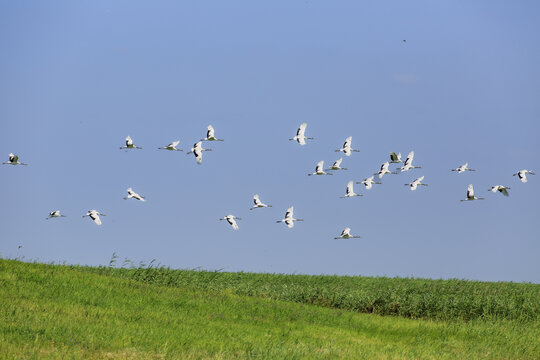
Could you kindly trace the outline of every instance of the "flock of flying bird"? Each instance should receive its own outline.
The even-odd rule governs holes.
[[[382,164],[378,172],[356,184],[363,184],[366,190],[372,189],[373,184],[383,184],[379,181],[374,181],[376,175],[381,180],[385,174],[395,174],[413,169],[418,169],[422,167],[412,165],[414,157],[414,151],[410,151],[405,161],[401,160],[401,153],[390,152],[390,160]],[[214,127],[208,125],[206,137],[195,143],[187,154],[194,154],[197,163],[202,164],[203,151],[212,151],[212,149],[204,149],[202,145],[203,141],[225,141],[215,137]],[[307,175],[334,175],[329,171],[348,170],[341,166],[343,158],[339,158],[330,168],[324,169],[324,161],[320,161],[316,164],[315,172]],[[305,135],[307,123],[302,123],[298,129],[296,135],[288,140],[295,141],[301,145],[306,145],[306,141],[315,139]],[[284,218],[275,222],[286,224],[288,228],[294,227],[294,222],[304,220],[293,218],[294,207],[290,206],[286,211]],[[335,152],[342,152],[347,156],[360,151],[352,148],[352,137],[348,136],[341,149],[336,149]],[[96,210],[90,210],[82,217],[90,217],[98,225],[102,225],[100,216],[107,215]],[[239,230],[237,221],[242,219],[234,215],[230,214],[218,219],[227,221],[234,230]],[[349,198],[363,195],[354,192],[354,181],[348,181],[345,195],[339,198]],[[146,201],[145,197],[137,193],[131,187],[126,190],[128,194],[124,199],[135,199],[143,202]],[[404,184],[414,191],[420,186],[429,186],[422,182],[425,176],[420,176],[410,183]],[[485,200],[474,195],[473,185],[469,184],[467,189],[466,198],[459,201]],[[512,175],[518,176],[522,183],[527,183],[527,174],[536,175],[531,170],[521,170]],[[504,196],[508,196],[509,187],[501,185],[493,185],[489,191],[502,193]],[[29,165],[19,161],[19,157],[11,152],[8,161],[2,164],[17,165]],[[263,203],[257,193],[253,197],[254,206],[250,210],[272,206]],[[143,149],[141,147],[134,145],[132,138],[128,135],[125,140],[125,145],[119,149]],[[346,227],[336,239],[361,238],[350,234],[351,228]],[[459,174],[468,171],[477,171],[468,167],[468,162],[452,170]],[[184,151],[176,148],[181,141],[175,141],[160,149],[172,151]],[[58,209],[49,213],[47,219],[65,217]],[[403,163],[403,166],[396,168],[394,172],[389,169],[390,163],[395,164]]]

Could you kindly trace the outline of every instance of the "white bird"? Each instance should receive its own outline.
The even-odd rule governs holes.
[[[311,137],[307,137],[305,136],[305,132],[307,125],[305,122],[301,124],[297,131],[296,136],[293,137],[288,140],[293,140],[298,142],[301,145],[305,145],[306,143],[305,139],[309,139],[311,140],[315,138]]]
[[[324,160],[317,162],[317,164],[315,170],[315,172],[313,173],[308,174],[308,176],[315,175],[333,175],[332,173],[328,173],[323,170],[324,164]]]
[[[388,169],[389,167],[389,162],[384,162],[386,163],[382,164],[380,169],[379,172],[378,172],[373,175],[378,175],[379,179],[380,179],[386,174],[399,174],[396,172],[392,172]]]
[[[461,202],[465,201],[480,200],[484,200],[484,198],[479,198],[474,195],[474,191],[473,186],[472,184],[469,184],[467,190],[467,198],[459,201],[461,201]]]
[[[290,228],[294,227],[294,221],[305,221],[302,219],[295,219],[293,216],[293,206],[291,206],[291,207],[287,209],[284,219],[276,221],[276,223],[278,223],[282,222],[286,224],[288,228]]]
[[[243,220],[240,218],[230,214],[228,215],[227,215],[223,218],[218,219],[221,220],[225,220],[231,225],[234,230],[238,230],[239,228],[237,223],[236,220]]]
[[[405,161],[404,166],[400,168],[401,172],[407,171],[414,168],[421,168],[421,166],[414,166],[413,167],[412,162],[414,158],[414,151],[411,151],[408,155]]]
[[[402,162],[401,157],[401,153],[396,154],[395,152],[391,152],[390,155],[390,159],[391,159],[390,163],[400,163]]]
[[[342,162],[343,159],[341,158],[336,161],[335,161],[331,167],[327,169],[325,169],[325,171],[334,170],[347,170],[349,169],[340,166]]]
[[[466,164],[462,165],[455,169],[450,170],[453,171],[457,171],[458,173],[458,174],[463,172],[466,171],[475,171],[477,170],[468,168],[468,163],[464,163]]]
[[[142,147],[134,146],[132,138],[128,135],[125,139],[126,146],[120,147],[120,149],[142,149]]]
[[[142,196],[133,191],[131,187],[130,187],[127,189],[128,195],[127,197],[124,197],[124,201],[125,200],[132,198],[133,198],[140,201],[144,202],[146,201],[144,196]]]
[[[19,160],[18,155],[14,155],[13,153],[9,153],[9,158],[8,162],[3,162],[3,164],[18,165],[27,165],[29,164],[19,162]]]
[[[98,226],[102,225],[101,219],[100,219],[99,215],[104,216],[108,216],[105,214],[101,213],[96,210],[90,210],[85,214],[87,215],[83,215],[83,217],[87,217],[88,215]]]
[[[496,186],[492,186],[492,188],[488,191],[494,192],[494,193],[498,191],[499,192],[503,194],[505,196],[509,196],[508,192],[507,190],[512,188],[500,185],[494,185]]]
[[[207,133],[206,138],[200,140],[203,141],[224,141],[224,139],[219,139],[215,137],[214,133],[214,129],[212,125],[209,125],[207,128]]]
[[[341,198],[345,198],[359,196],[364,196],[361,194],[356,194],[353,189],[354,183],[352,180],[348,182],[346,190],[346,195],[344,196],[339,197]]]
[[[56,210],[51,212],[50,212],[47,218],[45,219],[47,220],[53,218],[62,217],[66,217],[66,215],[60,214],[60,210]]]
[[[361,236],[354,236],[350,234],[350,231],[351,229],[347,227],[348,228],[343,229],[340,236],[338,237],[334,237],[335,240],[340,239],[361,238],[359,237]]]
[[[171,142],[171,143],[164,147],[161,147],[157,149],[161,149],[173,151],[184,151],[181,149],[177,149],[176,146],[180,143],[179,139],[178,141]]]
[[[361,182],[357,182],[357,184],[363,184],[367,190],[371,189],[372,188],[372,184],[383,184],[380,182],[375,182],[374,180],[374,176],[372,176],[370,177],[365,179]]]
[[[428,184],[424,184],[420,182],[424,179],[424,176],[421,176],[413,181],[413,182],[409,184],[405,184],[405,186],[410,186],[410,190],[412,191],[416,190],[418,185],[428,186]]]
[[[268,207],[272,207],[272,205],[268,205],[263,203],[260,199],[258,194],[255,194],[253,197],[254,206],[251,208],[249,209],[252,210],[258,208]]]
[[[520,180],[524,183],[528,182],[527,181],[527,179],[526,174],[528,173],[532,175],[535,175],[535,173],[529,170],[521,170],[516,173],[512,175],[515,176],[517,175]]]
[[[352,136],[349,136],[345,141],[343,147],[340,149],[334,151],[337,152],[341,152],[345,153],[346,156],[350,156],[352,152],[360,152],[360,150],[352,149],[351,145],[352,141]]]
[[[200,142],[195,143],[191,149],[192,150],[188,152],[185,154],[189,154],[193,153],[196,158],[198,164],[201,164],[202,162],[202,155],[203,151],[212,151],[212,149],[203,149],[202,146],[202,141],[198,141]]]

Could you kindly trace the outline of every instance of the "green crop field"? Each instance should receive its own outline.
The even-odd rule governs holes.
[[[540,359],[540,285],[530,284],[473,282],[466,281],[233,273],[175,270],[153,266],[95,267],[52,265],[0,259],[0,359],[326,359],[477,359]]]

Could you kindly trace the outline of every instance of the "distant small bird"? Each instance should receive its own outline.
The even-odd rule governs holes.
[[[501,185],[494,185],[496,186],[492,186],[492,188],[488,191],[494,192],[494,193],[498,191],[499,192],[503,194],[505,196],[509,196],[508,189],[512,189],[510,187],[506,187]]]
[[[378,175],[379,179],[380,179],[386,174],[399,174],[396,172],[391,172],[389,169],[389,162],[384,162],[386,163],[382,164],[380,169],[379,172],[378,172],[373,175]]]
[[[64,217],[66,217],[66,215],[60,214],[60,210],[56,210],[51,212],[50,212],[46,220],[53,218]]]
[[[412,182],[408,184],[405,184],[405,186],[410,186],[410,190],[412,191],[416,190],[418,185],[428,186],[428,184],[424,184],[420,182],[424,179],[424,176],[422,176],[416,179]]]
[[[253,197],[254,206],[251,208],[249,209],[252,210],[258,208],[268,207],[272,207],[272,205],[268,205],[263,203],[260,199],[258,194],[255,194]]]
[[[461,201],[461,202],[465,201],[480,200],[484,200],[484,198],[479,198],[474,195],[474,191],[473,186],[472,184],[469,184],[467,190],[467,198],[459,201]]]
[[[172,151],[184,151],[181,149],[177,149],[176,146],[180,143],[179,139],[178,141],[171,142],[171,143],[164,147],[160,147],[157,149],[162,149]]]
[[[20,245],[19,244],[18,249],[20,249],[24,246]]]
[[[350,156],[352,152],[360,152],[360,150],[354,149],[353,150],[351,146],[352,142],[352,136],[349,136],[345,141],[343,147],[340,149],[335,150],[335,152],[343,152],[346,156]]]
[[[348,228],[343,229],[340,236],[338,237],[334,237],[335,240],[340,239],[360,238],[362,238],[359,236],[354,236],[350,234],[350,231],[351,229],[347,227]]]
[[[18,165],[27,165],[29,164],[19,162],[19,158],[18,156],[13,154],[14,153],[9,153],[9,158],[8,162],[3,162],[3,164]]]
[[[334,170],[347,170],[349,169],[340,166],[342,162],[343,159],[341,158],[336,161],[335,161],[331,167],[327,169],[325,169],[325,171]]]
[[[529,170],[521,170],[516,173],[512,175],[515,176],[517,175],[520,180],[524,183],[528,182],[527,181],[527,177],[526,174],[528,173],[532,175],[535,175],[535,173]]]
[[[375,182],[374,180],[374,176],[372,176],[370,177],[365,179],[361,182],[355,182],[358,184],[363,184],[367,190],[371,189],[372,188],[372,184],[383,184],[380,182]]]
[[[221,220],[225,220],[231,225],[234,230],[238,230],[239,228],[237,223],[236,220],[243,220],[240,218],[230,214],[228,215],[227,215],[223,218],[218,219]]]
[[[121,149],[142,149],[142,147],[135,146],[131,137],[128,135],[125,139],[125,143],[126,145],[122,147],[119,148]]]
[[[468,163],[464,163],[466,164],[462,165],[455,169],[450,170],[458,172],[458,174],[467,171],[477,171],[474,169],[468,168]]]
[[[313,173],[308,174],[308,176],[315,175],[333,175],[332,173],[328,173],[323,170],[324,164],[324,160],[317,162],[317,164],[315,170],[315,172]]]
[[[276,221],[276,223],[280,223],[282,222],[286,224],[288,228],[290,228],[294,227],[294,221],[305,221],[302,219],[295,219],[293,216],[293,206],[291,206],[291,207],[287,209],[284,219]]]
[[[212,125],[209,125],[207,128],[207,134],[206,138],[200,140],[203,141],[224,141],[224,139],[219,139],[215,137],[214,133],[214,129]]]
[[[342,198],[346,198],[358,196],[364,196],[361,194],[356,194],[353,189],[354,183],[352,180],[348,182],[346,189],[346,195],[344,196],[339,197]]]
[[[144,202],[146,201],[144,196],[142,196],[133,191],[131,187],[130,187],[127,189],[128,195],[127,197],[124,197],[124,201],[125,200],[133,198],[140,201]]]
[[[301,124],[297,131],[296,136],[293,136],[295,137],[289,139],[290,141],[293,140],[298,142],[302,146],[306,144],[306,139],[310,139],[311,140],[315,138],[311,137],[307,137],[305,136],[305,132],[307,125],[307,123],[305,122]]]
[[[403,166],[400,168],[401,172],[404,172],[414,168],[421,168],[421,166],[414,166],[413,167],[412,162],[414,158],[414,151],[410,151],[408,155]]]
[[[390,163],[400,163],[402,162],[401,157],[401,153],[396,154],[395,152],[391,152],[390,155],[390,159],[391,159]]]
[[[101,213],[96,210],[90,210],[86,213],[87,214],[82,216],[85,217],[90,217],[98,226],[102,225],[101,219],[100,219],[99,215],[104,216],[108,216],[105,214]]]
[[[404,43],[406,43],[406,39],[405,39],[401,41]]]
[[[187,152],[188,155],[192,153],[193,153],[199,165],[202,163],[202,153],[205,151],[212,151],[212,149],[203,149],[202,146],[202,141],[198,141],[200,142],[195,143],[191,149],[191,151]]]

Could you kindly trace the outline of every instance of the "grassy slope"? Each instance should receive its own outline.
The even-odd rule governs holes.
[[[195,359],[264,358],[280,359],[309,358],[468,358],[536,358],[540,352],[540,328],[537,321],[523,323],[517,320],[481,321],[449,321],[415,320],[396,317],[387,317],[276,300],[235,295],[231,291],[211,292],[185,287],[169,287],[150,284],[58,266],[25,263],[0,259],[0,358],[138,358],[142,359],[163,358]]]

